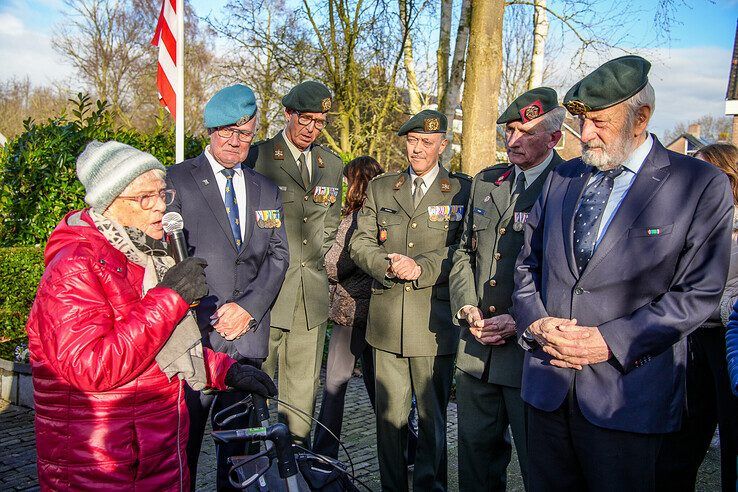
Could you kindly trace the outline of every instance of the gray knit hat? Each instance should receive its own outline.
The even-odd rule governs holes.
[[[77,159],[76,172],[86,191],[85,202],[99,212],[103,212],[123,191],[127,186],[139,176],[150,170],[158,169],[165,172],[165,167],[152,155],[125,144],[115,141],[102,142],[91,141]]]

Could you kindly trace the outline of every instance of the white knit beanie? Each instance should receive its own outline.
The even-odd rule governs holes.
[[[150,170],[157,169],[165,171],[165,167],[152,155],[120,142],[114,141],[103,142],[91,141],[77,159],[76,170],[79,179],[85,188],[86,193],[85,202],[96,210],[101,213],[120,195],[127,186],[139,176]]]

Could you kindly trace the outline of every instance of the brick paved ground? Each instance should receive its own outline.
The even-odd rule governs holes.
[[[0,491],[23,490],[38,490],[36,483],[35,452],[35,440],[33,430],[33,411],[0,402]],[[347,396],[344,440],[353,459],[357,476],[373,490],[379,490],[378,471],[375,455],[376,451],[374,423],[370,407],[362,381],[358,378],[353,378],[350,384]],[[719,451],[712,447],[700,471],[697,490],[706,492],[720,490]],[[211,439],[206,438],[204,448],[200,458],[200,468],[202,472],[198,477],[198,490],[208,491],[214,489],[214,447]],[[452,403],[449,407],[449,490],[457,490],[456,429],[456,406]],[[510,468],[510,491],[521,491],[522,487],[518,466],[516,461]],[[341,459],[346,459],[342,453]]]

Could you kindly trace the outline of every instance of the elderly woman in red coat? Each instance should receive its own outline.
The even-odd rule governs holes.
[[[229,356],[202,348],[198,328],[188,311],[189,305],[207,293],[203,260],[192,257],[177,264],[166,254],[161,219],[174,192],[165,189],[164,168],[154,157],[120,142],[91,142],[77,161],[77,175],[85,187],[88,209],[68,213],[53,232],[45,250],[46,267],[27,325],[33,375],[39,482],[44,490],[135,490],[182,491],[190,489],[185,449],[188,424],[183,385],[221,390],[230,387],[269,395],[277,393],[272,381],[258,369],[236,363]]]

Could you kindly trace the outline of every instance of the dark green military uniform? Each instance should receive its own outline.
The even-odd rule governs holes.
[[[324,256],[334,239],[340,219],[342,176],[343,163],[339,157],[324,147],[314,144],[311,150],[312,178],[308,187],[304,186],[298,166],[285,140],[282,131],[273,137],[252,147],[247,161],[248,165],[271,180],[280,188],[290,255],[290,264],[279,295],[271,311],[271,332],[269,356],[264,365],[265,372],[273,375],[279,363],[279,395],[281,399],[312,415],[318,382],[329,302],[328,280],[324,268]],[[293,434],[305,442],[309,442],[311,422],[299,415],[280,408],[280,417],[286,420]]]
[[[524,440],[524,405],[520,395],[524,351],[512,337],[502,346],[490,346],[479,343],[463,322],[457,356],[457,398],[459,402],[459,477],[462,490],[504,490],[505,471],[510,459],[510,448],[507,433],[508,421],[512,427],[519,460],[525,473],[526,446]],[[507,164],[493,166],[481,171],[474,179],[460,246],[454,254],[454,264],[450,275],[451,305],[455,323],[460,324],[456,314],[465,305],[478,306],[486,317],[509,313],[514,285],[513,279],[515,263],[524,241],[522,226],[539,195],[548,173],[563,160],[554,151],[552,160],[543,173],[516,198],[510,195],[515,177],[515,167]]]
[[[407,438],[407,420],[413,391],[416,396],[419,415],[419,434],[414,473],[414,490],[437,490],[446,488],[446,411],[458,338],[458,329],[452,324],[449,303],[448,275],[454,248],[459,241],[464,210],[469,197],[470,179],[463,175],[450,174],[442,167],[417,206],[413,207],[411,175],[407,172],[384,174],[371,181],[367,190],[367,198],[358,219],[358,228],[350,243],[350,253],[357,265],[374,278],[367,329],[367,341],[375,348],[376,368],[377,435],[381,479],[383,490],[407,490],[407,474],[404,454]],[[413,258],[423,271],[415,282],[386,278],[389,253],[399,253]],[[437,123],[430,118],[433,130]]]

